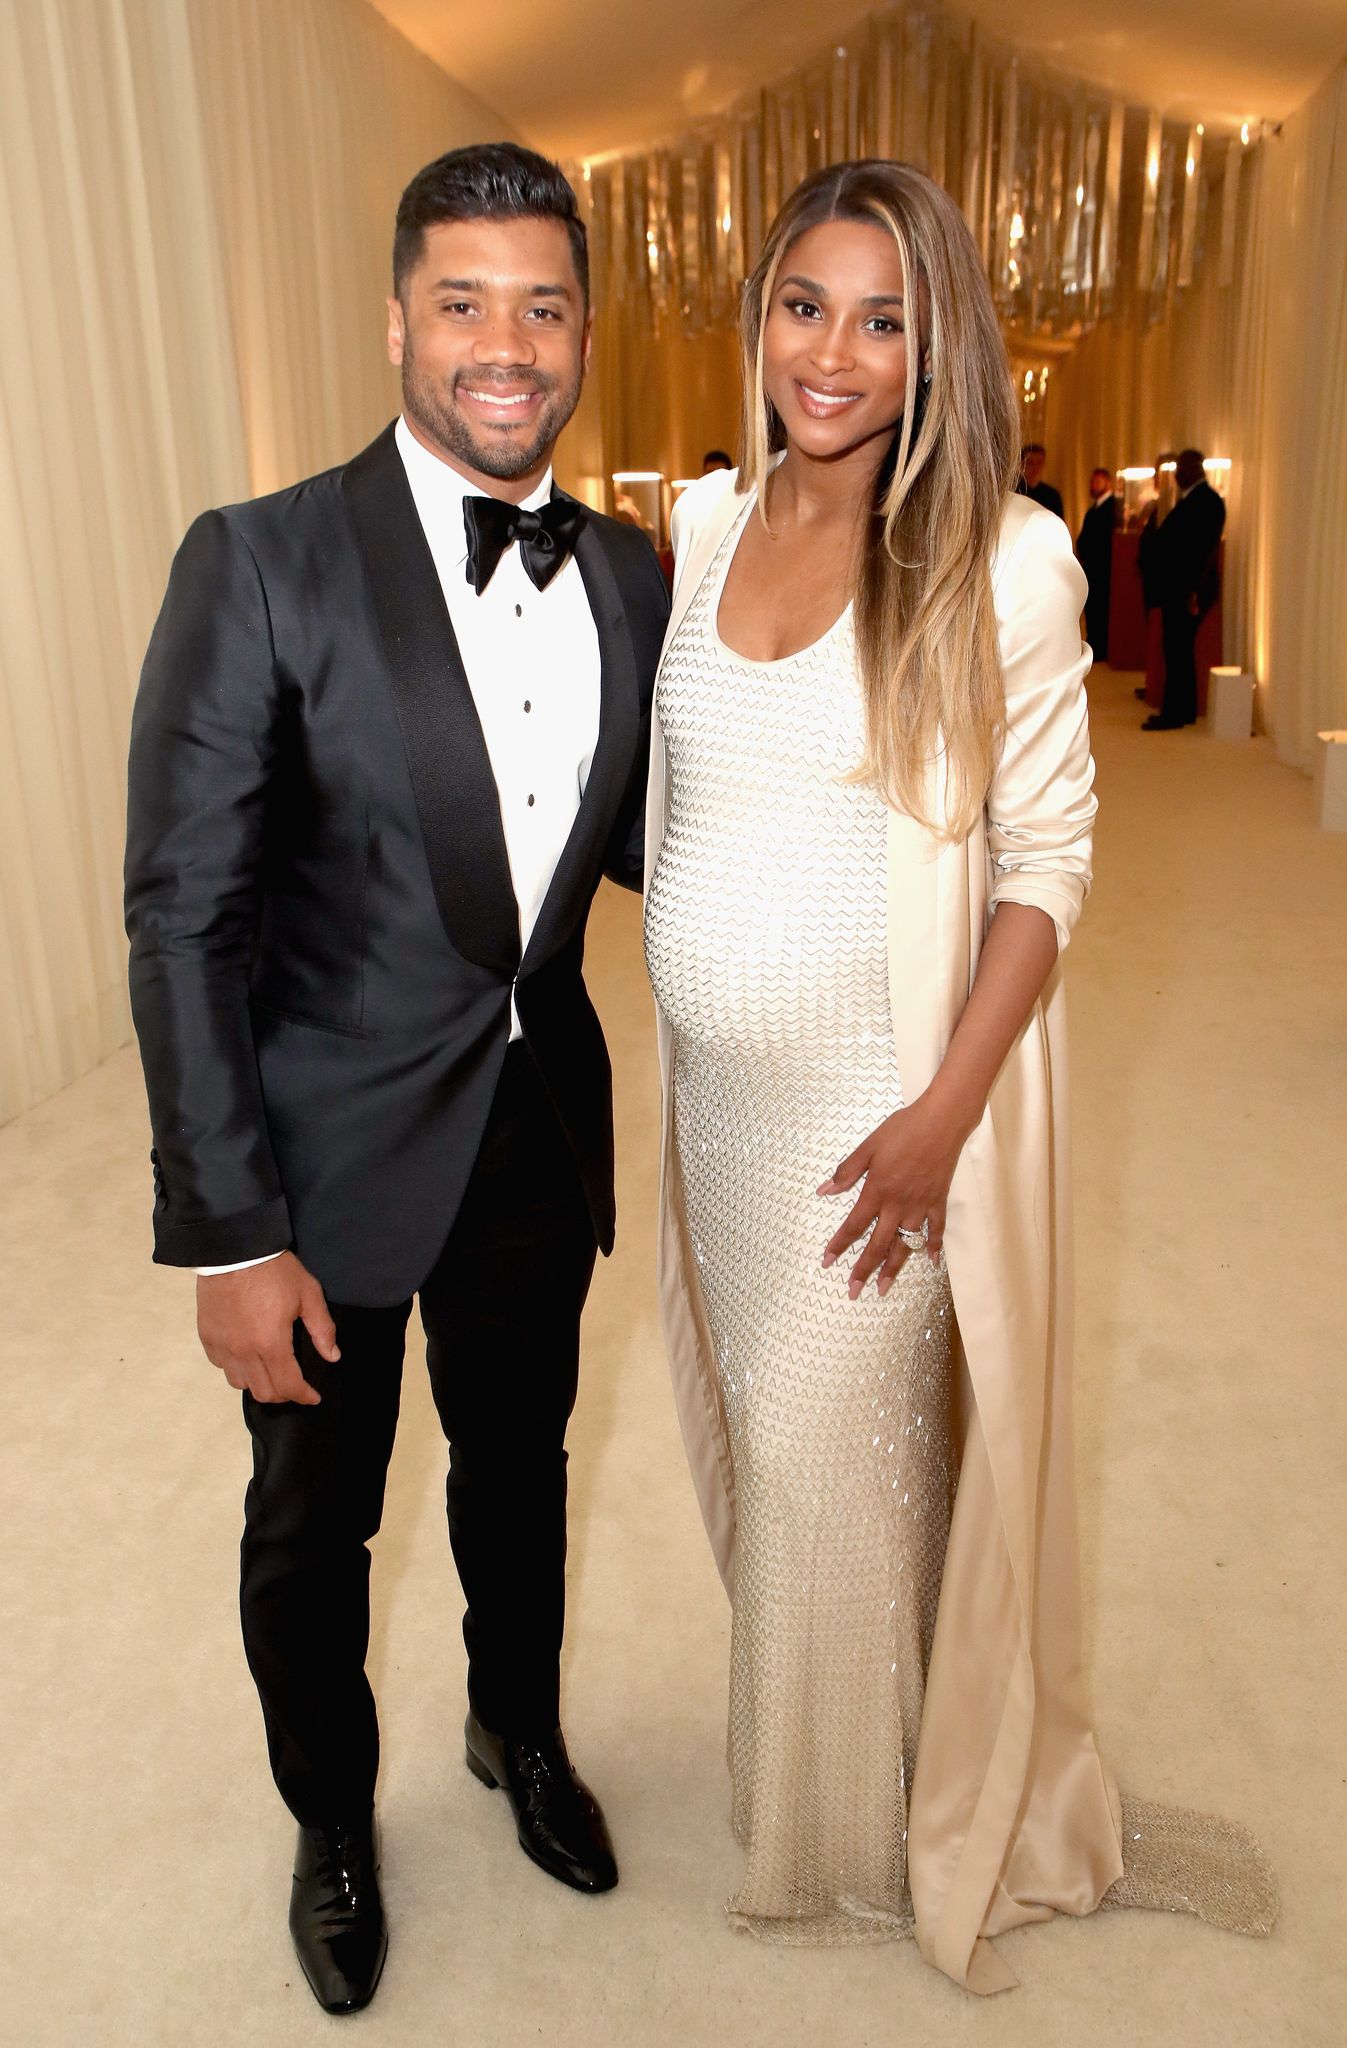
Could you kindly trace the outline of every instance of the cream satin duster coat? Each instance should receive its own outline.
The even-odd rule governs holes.
[[[985,1115],[962,1152],[949,1195],[945,1248],[962,1350],[959,1481],[938,1610],[909,1816],[909,1874],[919,1946],[929,1961],[975,1993],[994,1992],[1017,1981],[989,1937],[1056,1912],[1089,1913],[1121,1872],[1119,1798],[1092,1736],[1082,1669],[1071,1411],[1072,1284],[1065,1026],[1057,969],[998,1075]],[[910,1102],[934,1077],[967,998],[990,915],[1002,901],[1037,905],[1052,917],[1065,947],[1089,887],[1093,794],[1079,617],[1086,589],[1063,522],[1024,496],[1009,498],[991,568],[1006,691],[1007,735],[982,818],[966,841],[943,845],[906,815],[890,811],[887,838],[889,982],[898,1075]],[[709,1335],[684,1221],[671,1112],[671,1033],[658,1019],[664,1110],[658,1254],[661,1308],[680,1421],[704,1519],[727,1590],[733,1592],[735,1485]],[[718,472],[689,487],[675,512],[672,637],[739,509],[734,473]],[[649,788],[646,875],[653,875],[667,818],[664,746],[656,721]]]

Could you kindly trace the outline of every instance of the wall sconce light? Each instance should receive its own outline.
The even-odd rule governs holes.
[[[615,517],[642,528],[657,549],[664,544],[664,475],[659,470],[618,470],[611,473]]]

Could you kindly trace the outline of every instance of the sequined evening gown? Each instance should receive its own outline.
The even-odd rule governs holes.
[[[862,754],[863,712],[849,611],[816,645],[776,663],[751,662],[723,645],[715,626],[725,571],[753,502],[751,496],[717,553],[663,658],[656,701],[668,771],[668,824],[646,898],[646,962],[672,1037],[672,1114],[688,1233],[712,1338],[735,1482],[736,1548],[728,1742],[733,1822],[747,1859],[731,1922],[768,1940],[829,1944],[892,1940],[913,1931],[906,1856],[907,1811],[957,1470],[950,1406],[953,1312],[945,1267],[913,1255],[888,1295],[847,1299],[844,1264],[823,1272],[821,1250],[854,1197],[819,1198],[813,1190],[903,1100],[891,1024],[886,927],[886,810],[878,793],[845,780]],[[1124,1875],[1100,1903],[1188,1912],[1242,1932],[1266,1933],[1276,1916],[1276,1884],[1256,1842],[1235,1822],[1123,1799]]]
[[[952,1311],[946,1274],[923,1254],[909,1259],[888,1296],[848,1300],[844,1268],[821,1269],[822,1247],[854,1198],[818,1198],[817,1184],[902,1101],[891,1026],[886,962],[885,809],[877,792],[844,781],[863,750],[863,711],[848,613],[813,647],[779,662],[752,663],[724,647],[714,627],[720,591],[743,518],[731,530],[665,657],[658,691],[671,782],[669,827],[649,892],[645,938],[652,983],[674,1032],[674,1119],[689,1230],[713,1335],[736,1480],[738,1524],[729,1739],[734,1824],[748,1861],[731,1916],[760,1935],[825,1943],[890,1938],[911,1928],[905,1853],[907,1807],[953,1492],[954,1468],[948,1410]]]

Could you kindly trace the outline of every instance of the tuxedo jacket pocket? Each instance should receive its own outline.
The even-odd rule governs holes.
[[[255,993],[250,998],[250,1010],[279,1023],[359,1041],[370,1041],[379,1036],[375,1031],[319,1017]]]

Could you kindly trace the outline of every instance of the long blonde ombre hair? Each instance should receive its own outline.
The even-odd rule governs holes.
[[[1018,473],[1019,411],[988,281],[970,231],[952,198],[926,174],[902,162],[869,160],[833,165],[808,177],[784,203],[769,231],[760,261],[745,285],[741,313],[745,411],[739,489],[756,488],[763,518],[771,456],[786,445],[781,419],[763,389],[763,327],[783,258],[802,233],[833,220],[872,222],[892,234],[900,254],[908,345],[904,411],[876,482],[869,543],[861,548],[853,595],[856,642],[866,705],[867,745],[855,778],[876,784],[888,802],[954,840],[968,835],[984,803],[1004,727],[1004,691],[989,572],[1004,504]],[[934,773],[944,753],[944,803],[935,800]]]

